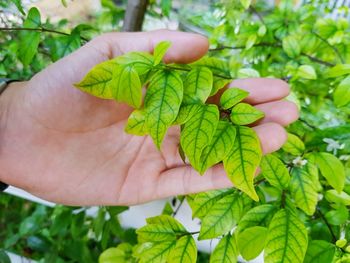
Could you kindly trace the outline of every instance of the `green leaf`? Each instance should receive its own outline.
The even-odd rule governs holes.
[[[112,263],[116,262],[125,263],[131,263],[136,261],[131,257],[132,253],[132,246],[127,243],[123,243],[118,245],[118,246],[114,248],[110,248],[104,251],[103,252],[99,257],[98,263]]]
[[[314,67],[313,67],[309,65],[302,65],[298,68],[297,75],[298,77],[306,79],[310,79],[312,80],[317,79],[317,76]]]
[[[173,71],[158,71],[152,78],[148,87],[145,98],[144,107],[146,118],[145,123],[148,130],[157,147],[160,149],[163,139],[168,128],[169,128],[176,118],[183,98],[183,84],[181,79],[177,72]]]
[[[154,66],[158,65],[162,60],[167,51],[170,47],[171,46],[171,42],[167,41],[161,41],[163,42],[159,42],[154,49],[153,55],[154,57]]]
[[[171,216],[167,215],[160,215],[158,216],[157,216],[149,218],[146,219],[147,223],[150,224],[161,225],[170,229],[174,232],[178,234],[179,233],[184,233],[188,232],[186,230],[181,223],[179,223],[176,219]]]
[[[207,68],[203,67],[199,67],[193,69],[188,73],[184,82],[184,95],[183,102],[184,104],[201,103],[205,103],[205,102],[209,96],[212,89],[213,82],[213,78],[212,71]]]
[[[170,203],[168,202],[166,202],[162,211],[162,215],[171,215],[175,212],[174,211]]]
[[[289,184],[290,178],[289,173],[287,169],[280,159],[271,154],[268,154],[263,157],[260,165],[262,174],[271,185],[282,190],[283,189],[287,189]]]
[[[238,125],[245,125],[250,124],[264,117],[264,113],[261,111],[246,103],[240,103],[233,107],[231,111],[230,118],[232,122]]]
[[[257,39],[257,35],[253,34],[249,36],[246,43],[245,48],[247,50],[248,50],[255,44]]]
[[[172,263],[195,263],[197,259],[197,248],[195,242],[195,241],[191,235],[186,235],[177,240],[175,247],[171,251],[168,257],[168,258],[167,262]]]
[[[239,70],[237,76],[239,78],[256,78],[260,77],[260,73],[256,70],[252,68],[242,68],[240,69]]]
[[[322,240],[312,240],[309,244],[307,250],[304,261],[304,263],[327,262],[333,262],[333,258],[335,253],[335,246],[332,244],[326,241]]]
[[[124,102],[131,106],[135,108],[140,108],[142,101],[142,88],[140,79],[136,71],[133,67],[129,65],[119,66],[113,73],[111,84],[110,82],[113,97],[120,102]]]
[[[348,74],[350,74],[350,64],[339,64],[331,68],[326,71],[324,77],[327,78],[334,78]]]
[[[145,114],[143,110],[134,110],[129,117],[127,123],[125,127],[125,130],[127,133],[141,136],[146,135],[148,132],[145,126]]]
[[[256,226],[268,226],[268,224],[274,213],[276,209],[275,205],[269,204],[264,204],[255,207],[249,210],[241,219],[238,224],[237,231],[239,232],[251,227]]]
[[[247,97],[248,97],[249,93],[249,92],[246,91],[238,88],[228,88],[221,96],[220,101],[220,105],[223,109],[227,109],[231,108],[238,103]]]
[[[255,258],[261,253],[264,248],[266,239],[268,233],[268,229],[265,227],[258,226],[254,226],[246,229],[238,234],[237,241],[238,248],[240,253],[245,260],[251,260]]]
[[[112,88],[111,81],[113,77],[113,72],[117,70],[118,65],[115,61],[111,60],[110,61],[106,61],[99,64],[93,67],[83,79],[80,83],[74,85],[79,89],[92,95],[100,98],[109,99],[113,99],[113,93]]]
[[[301,48],[299,44],[299,41],[295,36],[291,35],[286,37],[282,39],[282,45],[283,49],[290,58],[294,58],[298,56],[300,54],[301,50]]]
[[[325,215],[325,218],[329,224],[338,226],[346,223],[349,216],[349,211],[346,206],[342,205],[340,207],[335,210],[328,211]]]
[[[336,190],[340,193],[343,190],[345,182],[345,170],[343,165],[340,160],[333,155],[328,153],[322,152],[320,153],[314,153],[312,156],[314,157],[316,165],[317,165],[321,173],[326,179],[329,184]]]
[[[234,146],[232,152],[227,159],[224,160],[224,167],[227,174],[230,179],[233,183],[235,187],[241,190],[250,196],[254,200],[258,202],[259,198],[255,191],[253,183],[254,177],[262,156],[261,146],[258,138],[255,132],[251,128],[245,127],[237,127],[236,132],[237,130]]]
[[[248,9],[251,4],[252,0],[240,0],[240,2],[245,9]]]
[[[156,224],[149,224],[136,230],[138,237],[139,242],[143,243],[144,242],[159,242],[176,240],[176,234],[173,230],[173,229],[167,226]]]
[[[0,262],[5,263],[11,263],[11,259],[10,258],[4,250],[0,250]]]
[[[40,32],[32,31],[20,31],[19,35],[18,56],[22,63],[26,66],[30,64],[38,51],[38,47],[40,42]],[[41,24],[40,12],[37,8],[33,7],[29,11],[27,17],[24,22],[23,25],[24,28],[39,28]]]
[[[232,80],[231,74],[230,72],[230,68],[227,62],[214,57],[205,57],[191,64],[192,67],[206,67],[210,69],[212,71],[213,75],[213,87],[211,91],[210,95],[213,95],[217,93],[217,91],[221,89]]]
[[[216,246],[210,257],[210,263],[236,263],[237,261],[237,251],[235,237],[228,234],[222,238]]]
[[[304,152],[305,148],[305,146],[303,142],[295,135],[290,133],[288,133],[287,142],[283,145],[282,149],[286,152],[296,156],[300,155]]]
[[[145,74],[153,68],[154,60],[153,56],[146,52],[129,52],[125,54],[114,59],[114,61],[121,65],[127,65],[132,66],[136,70],[139,75],[141,75]]]
[[[214,190],[203,192],[196,194],[192,195],[193,199],[194,198],[192,202],[189,201],[189,204],[192,210],[192,216],[193,218],[197,217],[201,219],[205,217],[211,209],[211,208],[215,203],[226,195],[232,192],[232,190],[230,189],[221,189],[219,190]]]
[[[298,262],[302,263],[305,255],[308,243],[308,238],[307,231],[303,223],[294,214],[282,209],[274,215],[269,227],[268,234],[264,251],[264,262],[274,263],[289,262],[298,263]]]
[[[337,107],[341,107],[345,106],[350,103],[350,75],[343,80],[341,82],[336,89],[334,93],[334,102]]]
[[[325,192],[325,197],[327,201],[332,202],[339,204],[342,204],[346,206],[350,206],[350,195],[344,192],[343,191],[339,193],[335,190],[332,189]]]
[[[216,202],[211,208],[207,215],[203,218],[199,235],[198,240],[209,239],[214,238],[227,233],[235,226],[241,216],[241,214],[243,207],[242,199],[239,193],[233,193],[225,196]]]
[[[205,147],[202,153],[201,158],[200,173],[202,174],[210,167],[226,158],[231,151],[233,147],[236,135],[236,130],[234,126],[230,123],[225,121],[219,121],[215,133],[208,146]]]
[[[173,124],[176,125],[180,125],[184,124],[194,116],[202,107],[202,105],[200,104],[190,104],[188,105],[182,105],[180,108],[178,115],[175,120]]]
[[[183,149],[191,164],[196,170],[200,170],[200,158],[203,150],[209,143],[213,137],[219,120],[219,111],[216,105],[203,105],[196,113],[192,118],[185,123],[184,127],[181,132],[180,138],[180,142]]]
[[[144,243],[137,247],[136,251],[134,252],[134,256],[140,259],[139,263],[166,263],[169,255],[171,251],[175,246],[176,242],[174,241],[163,241],[165,242],[160,242],[154,243],[148,242]]]
[[[317,190],[313,181],[307,170],[302,167],[294,167],[291,172],[290,190],[292,198],[294,199],[296,206],[303,210],[306,214],[311,216],[315,213],[318,197]]]
[[[161,9],[164,16],[169,17],[169,16],[171,9],[172,4],[172,0],[161,0]]]

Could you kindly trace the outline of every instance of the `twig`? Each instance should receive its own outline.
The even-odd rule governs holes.
[[[175,217],[181,207],[184,202],[185,198],[183,198],[180,202],[180,203],[175,210],[172,215],[174,217]]]
[[[328,228],[332,236],[334,244],[338,239],[335,234],[331,226],[328,222],[325,217],[322,213],[319,208],[316,209],[318,216],[319,214],[320,218],[324,221]]]
[[[309,123],[305,120],[301,118],[299,118],[299,122],[300,121],[309,127],[313,129],[317,129],[317,127]]]
[[[249,8],[252,12],[253,13],[256,15],[261,22],[261,23],[265,25],[265,22],[262,16],[255,8],[254,6],[253,8],[252,4]]]
[[[45,32],[57,34],[61,35],[70,36],[70,34],[68,33],[63,32],[51,29],[41,27],[35,28],[31,28],[13,27],[10,28],[6,27],[0,27],[0,31],[30,31]],[[86,38],[82,37],[80,37],[83,41],[87,42],[90,41]]]
[[[345,62],[339,51],[336,47],[332,45],[325,39],[317,33],[315,32],[313,32],[316,37],[318,38],[330,47],[338,57],[342,63],[346,63]]]
[[[311,61],[318,62],[316,63],[322,64],[326,66],[331,67],[335,66],[335,64],[325,61],[322,60],[315,57],[309,55],[305,53],[301,53],[301,55],[308,57]]]
[[[172,66],[167,65],[163,65],[164,68],[167,69],[176,70],[189,71],[192,69],[187,68],[183,68]],[[213,77],[214,76],[225,79],[231,80],[234,78],[218,74],[213,73]]]

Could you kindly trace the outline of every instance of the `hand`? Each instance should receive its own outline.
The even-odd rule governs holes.
[[[162,152],[158,151],[149,137],[132,136],[124,132],[124,125],[132,109],[126,105],[107,100],[103,100],[84,93],[74,87],[94,65],[127,52],[137,50],[152,52],[153,48],[159,41],[168,40],[172,42],[172,46],[165,57],[166,62],[187,63],[198,59],[208,51],[208,40],[200,35],[162,30],[145,33],[108,33],[96,38],[70,55],[58,61],[36,75],[28,82],[16,83],[11,85],[0,98],[0,143],[0,179],[7,183],[24,189],[35,195],[47,200],[68,205],[129,205],[141,203],[174,195],[179,195],[232,186],[221,165],[216,165],[201,176],[188,165],[184,165],[178,153],[179,128],[171,128],[164,141]],[[251,96],[245,100],[265,112],[265,118],[254,128],[258,134],[265,154],[279,149],[286,139],[286,133],[282,127],[297,119],[298,115],[295,104],[282,100],[289,92],[287,84],[280,80],[256,78],[233,81],[232,85],[248,90]]]

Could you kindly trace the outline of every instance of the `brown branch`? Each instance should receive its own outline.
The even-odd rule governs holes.
[[[123,26],[122,31],[129,32],[141,31],[145,15],[149,1],[147,0],[128,0],[127,6],[124,18]]]
[[[14,27],[9,28],[7,27],[0,27],[0,31],[28,31],[45,32],[52,33],[61,35],[70,36],[70,34],[68,33],[63,32],[51,29],[44,28],[42,27],[36,28],[32,28]],[[90,41],[86,38],[82,37],[80,37],[83,41],[87,42]]]
[[[163,68],[167,69],[176,70],[187,71],[191,71],[191,69],[187,68],[183,68],[179,67],[166,65],[162,65]],[[231,77],[226,76],[218,74],[213,73],[213,77],[214,76],[225,79],[232,80],[234,79]]]

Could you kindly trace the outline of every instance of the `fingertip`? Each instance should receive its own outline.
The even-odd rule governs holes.
[[[266,123],[254,127],[254,129],[259,137],[260,140],[263,153],[266,154],[279,150],[287,140],[287,133],[284,128],[280,125],[276,123]]]

